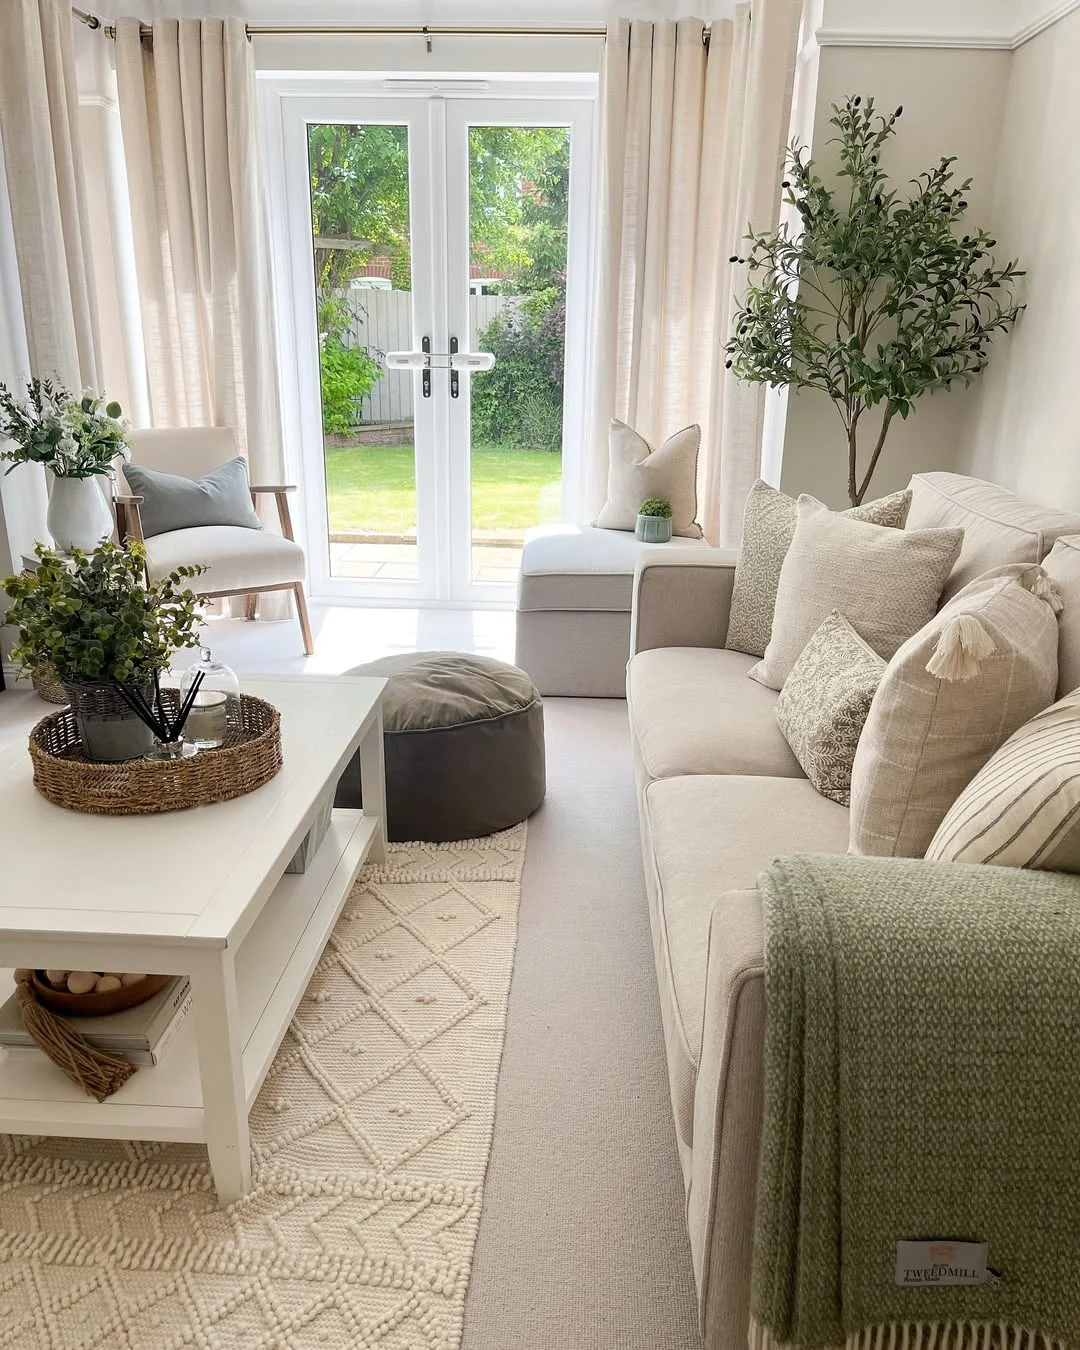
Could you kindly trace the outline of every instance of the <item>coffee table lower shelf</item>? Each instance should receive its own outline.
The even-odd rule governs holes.
[[[234,1115],[244,1114],[240,1136],[215,1157],[213,1126],[208,1127],[203,1092],[207,1069],[200,1063],[195,1006],[159,1065],[142,1068],[107,1102],[95,1103],[43,1056],[0,1053],[0,1132],[90,1138],[133,1139],[209,1143],[220,1198],[231,1201],[248,1188],[246,1118],[361,867],[381,831],[380,818],[357,811],[334,810],[327,834],[304,873],[283,875],[235,954],[235,1016],[242,1084],[238,1081]],[[194,965],[187,972],[182,940],[169,953],[178,973],[192,973],[196,1005],[199,997]],[[0,989],[10,980],[11,971],[0,971]],[[227,1040],[223,1026],[219,1048],[224,1059]],[[230,1160],[236,1163],[235,1175],[226,1178]],[[244,1158],[230,1158],[241,1147]]]

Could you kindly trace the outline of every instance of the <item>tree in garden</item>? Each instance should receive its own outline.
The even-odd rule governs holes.
[[[919,396],[961,382],[966,386],[986,367],[988,345],[996,334],[1011,329],[1023,307],[1013,301],[1012,283],[1022,275],[1016,260],[997,267],[990,253],[996,242],[984,229],[964,228],[970,179],[955,183],[951,156],[912,180],[907,196],[890,186],[880,160],[903,110],[876,116],[873,99],[854,95],[832,109],[840,164],[836,188],[825,186],[807,152],[795,144],[789,149],[785,200],[797,212],[796,228],[749,234],[746,258],[748,286],[726,347],[728,366],[744,380],[824,392],[835,404],[847,437],[849,499],[853,505],[863,501],[894,417],[907,418]],[[868,461],[859,467],[859,432],[870,409],[880,409]]]

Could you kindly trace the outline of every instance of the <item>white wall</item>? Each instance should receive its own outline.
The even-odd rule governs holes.
[[[813,153],[823,166],[835,161],[827,143],[834,130],[828,124],[831,105],[854,93],[871,94],[883,111],[905,107],[885,164],[892,178],[900,184],[936,163],[942,155],[957,155],[957,176],[975,179],[969,197],[972,222],[987,222],[991,214],[995,168],[1011,55],[1007,49],[951,50],[946,48],[831,46],[820,51]],[[789,396],[781,485],[789,493],[810,492],[836,507],[847,505],[847,455],[845,434],[838,413],[826,396],[811,392]],[[875,496],[905,485],[913,470],[954,467],[968,393],[961,390],[926,397],[906,422],[894,420],[870,491]],[[876,435],[876,418],[870,413],[871,429]]]
[[[1080,510],[1080,419],[1077,414],[1077,382],[1080,369],[1080,192],[1076,140],[1080,117],[1080,9],[1075,11],[1019,49],[1013,56],[992,221],[1002,255],[1019,256],[1028,273],[1023,285],[1027,308],[1011,338],[994,346],[992,359],[961,428],[958,463],[963,470],[1001,483],[1032,499]]]

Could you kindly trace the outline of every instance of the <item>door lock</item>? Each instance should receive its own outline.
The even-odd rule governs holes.
[[[431,349],[431,339],[425,335],[421,342],[421,351],[388,352],[384,355],[383,362],[387,370],[420,370],[422,374],[422,394],[424,398],[431,398],[431,373],[433,369],[447,369],[450,373],[450,396],[455,399],[460,396],[459,372],[464,369],[473,372],[489,371],[495,364],[495,356],[491,353],[460,352],[457,337],[449,338],[449,351],[445,353],[434,353]]]

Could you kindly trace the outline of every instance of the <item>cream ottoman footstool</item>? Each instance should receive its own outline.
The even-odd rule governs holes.
[[[704,541],[680,537],[661,545],[640,543],[632,532],[581,525],[538,526],[526,532],[520,572],[516,621],[516,664],[530,675],[542,695],[624,698],[635,568],[643,553],[660,549],[706,546]]]
[[[389,684],[382,700],[388,837],[392,841],[444,842],[484,836],[517,824],[542,804],[546,788],[543,705],[534,683],[522,670],[490,658],[454,652],[396,654],[352,669],[348,675],[387,677]],[[358,763],[352,762],[339,782],[334,805],[353,808],[362,806]]]

